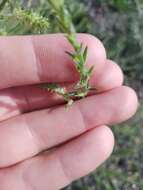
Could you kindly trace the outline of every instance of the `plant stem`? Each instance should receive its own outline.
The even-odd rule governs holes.
[[[60,1],[52,0],[48,0],[49,3],[55,16],[56,16],[57,22],[61,31],[65,33],[65,36],[69,42],[72,46],[74,51],[73,53],[69,52],[66,52],[71,58],[72,59],[77,71],[79,74],[79,80],[71,92],[68,92],[64,89],[66,88],[61,87],[58,85],[52,85],[47,84],[47,85],[48,86],[44,85],[47,89],[60,95],[63,96],[63,97],[68,103],[73,101],[74,98],[82,98],[86,96],[89,92],[91,89],[90,84],[89,86],[89,81],[93,72],[94,67],[92,66],[89,68],[88,69],[85,65],[87,60],[88,48],[89,47],[83,47],[83,44],[77,41],[76,32],[74,25],[73,25],[71,17],[64,3],[64,0],[58,0]]]

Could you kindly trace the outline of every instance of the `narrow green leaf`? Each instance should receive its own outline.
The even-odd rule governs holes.
[[[88,49],[87,45],[85,49],[84,48],[83,56],[84,62],[86,62],[88,50]]]
[[[78,53],[80,53],[78,54],[82,53],[83,49],[83,43],[81,43],[79,47]]]
[[[88,71],[88,75],[91,76],[93,72],[94,68],[94,65],[90,67]]]
[[[64,52],[70,56],[70,57],[74,58],[74,54],[70,52],[66,51]]]

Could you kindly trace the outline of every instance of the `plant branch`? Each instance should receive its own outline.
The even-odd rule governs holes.
[[[76,36],[76,31],[74,25],[73,25],[71,17],[64,3],[64,0],[58,0],[60,1],[52,0],[48,0],[49,3],[52,9],[54,15],[56,16],[57,22],[61,31],[66,34],[65,35],[65,36],[74,49],[73,53],[69,52],[66,52],[71,58],[72,59],[77,71],[79,74],[79,80],[71,92],[67,92],[66,88],[60,87],[59,85],[55,84],[47,84],[43,87],[62,96],[68,103],[70,105],[74,98],[82,98],[86,96],[92,88],[90,87],[89,82],[90,79],[93,72],[94,66],[92,66],[89,68],[86,67],[86,63],[88,52],[88,47],[83,47],[83,44],[78,42]]]

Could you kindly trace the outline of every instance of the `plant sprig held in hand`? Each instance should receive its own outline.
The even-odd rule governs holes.
[[[83,48],[83,44],[78,42],[76,36],[76,31],[72,22],[71,17],[64,3],[64,0],[48,0],[53,12],[56,17],[59,27],[64,34],[65,32],[65,36],[72,46],[74,50],[74,52],[73,53],[67,52],[66,53],[70,56],[74,63],[77,71],[79,74],[79,80],[71,92],[68,92],[66,88],[61,86],[57,84],[44,84],[43,87],[48,90],[52,92],[56,93],[62,96],[69,106],[73,103],[73,99],[78,98],[82,98],[86,96],[93,88],[90,87],[89,82],[90,79],[93,72],[94,66],[90,66],[92,67],[88,68],[85,66],[87,58],[88,51],[88,47]]]

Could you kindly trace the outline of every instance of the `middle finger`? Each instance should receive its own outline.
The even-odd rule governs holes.
[[[66,110],[64,105],[59,107],[51,108],[39,111],[28,113],[0,123],[0,150],[1,154],[0,161],[0,167],[3,167],[14,164],[25,159],[30,157],[44,150],[51,148],[55,146],[79,135],[94,127],[101,125],[108,124],[118,123],[127,119],[132,116],[135,112],[137,108],[137,98],[135,92],[128,87],[119,87],[101,94],[91,96],[81,100],[77,101],[67,110]]]

